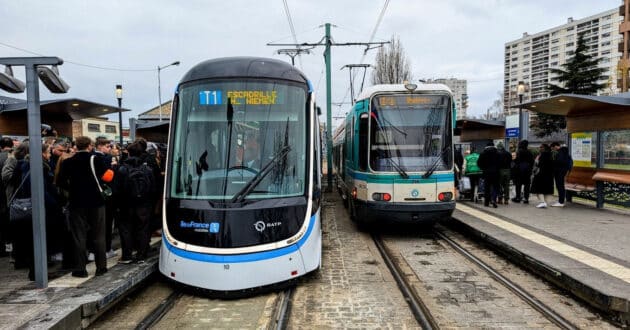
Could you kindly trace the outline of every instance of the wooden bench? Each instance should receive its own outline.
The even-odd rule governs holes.
[[[619,183],[626,184],[630,184],[630,172],[626,171],[613,170],[605,169],[598,169],[592,178],[595,181],[602,181]]]
[[[573,192],[591,192],[596,190],[596,183],[593,179],[593,175],[595,174],[595,169],[591,168],[573,168],[570,173],[566,176],[565,181],[565,190]]]

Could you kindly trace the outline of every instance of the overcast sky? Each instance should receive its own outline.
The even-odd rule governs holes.
[[[169,100],[179,80],[192,66],[206,59],[229,56],[261,56],[290,61],[288,56],[274,54],[279,47],[269,47],[267,43],[290,43],[294,42],[283,0],[249,1],[238,0],[224,1],[200,0],[174,1],[157,0],[149,1],[84,1],[0,0],[1,31],[0,36],[0,57],[35,56],[18,48],[41,55],[61,57],[66,63],[60,67],[61,76],[72,86],[67,95],[50,94],[41,84],[41,99],[74,97],[116,106],[115,85],[122,84],[124,89],[123,107],[132,109],[132,117],[158,105],[157,67],[180,61],[181,65],[161,70],[162,102]],[[621,0],[537,0],[523,1],[501,0],[390,0],[373,41],[386,41],[393,35],[398,36],[410,61],[414,80],[425,78],[459,78],[468,80],[469,114],[478,115],[485,112],[503,88],[503,49],[505,43],[520,38],[523,32],[535,33],[566,23],[568,17],[579,19],[621,6]],[[298,42],[318,42],[324,35],[323,23],[333,23],[332,35],[335,42],[368,42],[387,1],[359,0],[354,1],[336,0],[286,0]],[[372,63],[377,50],[372,50],[363,58],[364,46],[333,47],[332,54],[332,99],[334,103],[350,101],[348,72],[339,70],[345,64]],[[296,66],[306,74],[316,89],[318,103],[325,109],[324,47],[319,47],[296,59]],[[333,117],[343,115],[350,105],[332,106]],[[26,94],[9,94],[0,90],[0,95],[26,99]],[[23,79],[24,69],[16,68],[16,76]],[[112,68],[108,70],[93,68],[89,66]],[[125,114],[124,125],[129,125]]]

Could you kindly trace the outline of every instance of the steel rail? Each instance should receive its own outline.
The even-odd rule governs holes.
[[[539,312],[549,320],[558,326],[564,329],[578,329],[578,328],[559,314],[519,286],[505,277],[457,243],[442,232],[436,230],[434,234],[446,242],[455,250],[477,265],[484,270],[503,285],[522,299]]]
[[[184,294],[180,292],[174,291],[155,308],[136,326],[135,330],[144,330],[148,329],[152,327],[173,307],[175,302]]]
[[[424,329],[438,329],[439,327],[428,309],[417,295],[410,284],[402,274],[401,270],[392,259],[389,252],[383,243],[381,238],[373,233],[372,238],[376,246],[398,285],[413,314],[420,326]]]
[[[290,303],[293,292],[293,288],[288,288],[279,294],[279,299],[276,305],[273,322],[268,329],[283,330],[287,328],[287,323],[290,307]]]

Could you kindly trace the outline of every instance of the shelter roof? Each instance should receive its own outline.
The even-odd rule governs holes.
[[[614,112],[630,110],[630,97],[620,94],[613,96],[599,96],[572,94],[561,94],[547,98],[533,101],[521,104],[523,108],[531,111],[554,115],[558,115],[570,117],[607,112]],[[519,104],[511,107],[514,108],[519,108]]]
[[[157,106],[152,108],[138,115],[138,119],[159,119],[160,117],[160,107],[159,105]],[[172,100],[170,100],[163,103],[161,108],[162,116],[163,119],[168,120],[170,119],[171,112]]]
[[[68,98],[70,99],[48,100],[44,100],[40,101],[40,108],[42,112],[50,113],[67,114],[74,120],[78,120],[90,117],[99,117],[114,113],[118,113],[119,109],[118,107],[98,103],[76,98]],[[10,97],[0,96],[0,114],[11,112],[23,111],[27,111],[27,101]],[[131,110],[123,108],[120,110],[124,112]]]

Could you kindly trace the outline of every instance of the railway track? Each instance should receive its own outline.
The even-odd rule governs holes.
[[[540,301],[534,296],[518,285],[507,278],[487,264],[442,232],[435,229],[434,234],[454,250],[485,271],[492,277],[540,313],[546,318],[562,329],[579,329],[576,326],[567,320],[558,313],[548,306]]]
[[[392,274],[419,325],[424,329],[437,329],[439,328],[435,320],[428,309],[404,275],[380,237],[376,234],[372,234],[372,238],[386,265]]]

